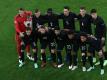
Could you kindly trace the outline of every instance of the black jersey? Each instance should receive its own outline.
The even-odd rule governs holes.
[[[32,15],[32,22],[33,30],[34,30],[40,26],[40,25],[44,25],[46,23],[45,18],[43,15],[40,15],[38,18],[34,15]]]
[[[46,32],[43,34],[39,32],[38,35],[39,33],[38,37],[39,35],[40,43],[47,43],[48,41],[48,32]]]
[[[48,15],[46,13],[45,18],[48,24],[48,27],[52,28],[59,27],[58,15],[56,14],[54,14]]]
[[[63,13],[59,15],[59,18],[63,20],[63,23],[64,29],[70,29],[75,30],[75,18],[77,18],[76,14],[71,12],[70,12],[68,16],[65,16]]]
[[[93,48],[98,51],[102,49],[102,47],[101,40],[96,38],[97,37],[88,36],[87,40],[87,44],[88,44],[90,48]]]
[[[71,39],[67,38],[69,37],[67,35],[65,40],[66,44],[74,44],[74,45],[79,43],[80,42],[79,33],[75,33],[73,38]]]
[[[54,30],[50,29],[48,31],[48,40],[51,44],[51,42],[55,42],[55,35]]]
[[[95,30],[95,35],[97,38],[101,38],[106,36],[106,26],[103,19],[101,17],[97,16],[97,19],[94,20],[93,18],[92,20],[96,27]]]
[[[56,35],[55,34],[55,39],[57,44],[65,44],[65,40],[64,42],[66,34],[65,33],[62,29],[60,32],[60,34]]]
[[[88,34],[92,34],[91,19],[92,19],[90,15],[89,14],[85,14],[85,16],[83,18],[79,13],[78,18],[80,27],[80,31],[83,32],[87,33]]]
[[[25,44],[29,44],[33,42],[37,43],[38,37],[37,33],[35,32],[34,34],[32,31],[30,35],[25,34],[27,33],[25,31],[24,35],[25,36],[21,38],[22,40]]]

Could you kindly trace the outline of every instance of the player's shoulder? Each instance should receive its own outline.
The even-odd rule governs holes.
[[[18,13],[14,18],[16,19],[20,17],[20,15]]]
[[[19,21],[20,19],[20,15],[18,13],[14,18],[15,21]]]
[[[102,17],[101,16],[97,16],[97,21],[101,22],[99,23],[104,23],[104,21]]]
[[[68,13],[71,15],[76,15],[76,13],[72,12]]]

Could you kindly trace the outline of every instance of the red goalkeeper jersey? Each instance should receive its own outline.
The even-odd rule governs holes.
[[[28,21],[27,20],[27,17],[33,14],[32,13],[31,11],[25,11],[23,16],[20,16],[19,14],[15,16],[14,22],[15,26],[16,33],[19,34],[21,32],[25,32],[26,30],[26,28],[24,22]]]

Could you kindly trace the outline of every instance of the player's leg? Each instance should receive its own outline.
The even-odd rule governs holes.
[[[87,48],[85,42],[83,45],[82,43],[80,47],[81,51],[82,61],[82,71],[85,72],[86,70],[86,62],[87,52]]]
[[[56,57],[55,48],[55,42],[51,42],[49,45],[51,55],[52,61],[52,65],[55,67],[57,67],[56,61]]]
[[[104,64],[102,65],[106,66],[107,64],[107,56],[106,45],[106,41],[105,43],[106,39],[104,37],[101,39],[102,45],[102,49],[104,56]]]
[[[62,60],[62,54],[61,53],[64,47],[64,44],[62,43],[57,43],[57,54],[58,64],[58,68],[61,68],[64,64]]]
[[[92,53],[93,59],[94,64],[96,62],[96,58],[95,51],[92,52],[93,54]]]
[[[104,66],[103,65],[104,61],[104,57],[102,56],[104,56],[102,50],[99,50],[98,52],[100,64],[101,70],[100,74],[103,75],[104,73]]]
[[[19,63],[19,67],[22,67],[24,64],[24,52],[26,45],[24,42],[21,42],[21,61],[23,62]]]
[[[88,48],[88,53],[87,53],[89,64],[90,62],[90,66],[87,70],[87,72],[88,72],[94,69],[93,58],[93,52],[95,51],[94,47],[90,46]]]
[[[78,68],[77,63],[78,59],[77,58],[79,48],[79,44],[73,44],[72,56],[73,60],[73,66],[72,70],[74,70]]]
[[[82,55],[82,70],[83,72],[86,71],[86,53],[81,53]]]
[[[65,48],[67,57],[69,64],[69,69],[72,69],[73,65],[72,64],[72,54],[71,56],[72,45],[67,45],[66,43]]]
[[[22,56],[21,51],[21,38],[20,40],[19,35],[16,35],[15,38],[17,45],[16,43],[17,49],[17,51],[19,59],[19,63],[22,63],[21,56]]]
[[[46,65],[46,51],[47,43],[45,42],[41,42],[41,49],[42,61],[41,67],[45,67]]]
[[[26,47],[27,57],[29,60],[34,61],[34,59],[31,54],[30,51],[30,46],[29,43]]]
[[[34,68],[38,68],[37,59],[37,52],[38,52],[37,48],[37,44],[34,42],[31,43],[32,50],[34,54]]]

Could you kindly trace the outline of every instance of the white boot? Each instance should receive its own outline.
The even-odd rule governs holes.
[[[82,71],[85,72],[86,71],[86,67],[82,67]]]
[[[89,72],[94,69],[94,66],[89,68],[88,67],[87,72]]]

